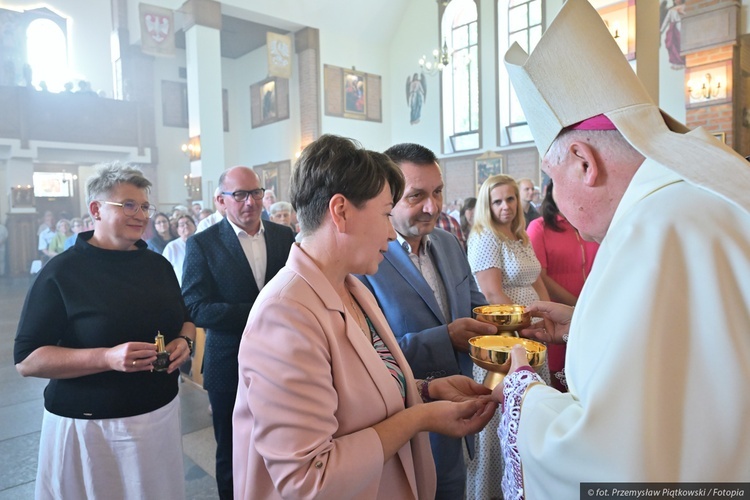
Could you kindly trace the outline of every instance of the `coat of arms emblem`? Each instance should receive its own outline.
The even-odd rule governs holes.
[[[145,22],[147,31],[153,40],[158,43],[162,43],[169,35],[171,28],[169,17],[157,14],[150,13],[145,15]]]

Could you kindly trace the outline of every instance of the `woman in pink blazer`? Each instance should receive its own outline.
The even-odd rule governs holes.
[[[241,343],[239,357],[239,387],[234,413],[234,494],[237,499],[319,498],[396,499],[434,499],[436,479],[427,432],[437,432],[459,437],[480,430],[494,414],[496,404],[489,402],[486,388],[463,376],[446,377],[430,381],[415,380],[386,321],[369,291],[351,273],[374,274],[395,234],[388,215],[403,191],[404,181],[400,169],[382,154],[364,150],[349,139],[325,135],[305,148],[293,171],[290,194],[301,224],[301,241],[292,248],[286,266],[263,289],[252,308]]]

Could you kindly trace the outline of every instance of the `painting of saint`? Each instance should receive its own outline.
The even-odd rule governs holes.
[[[265,122],[276,117],[276,95],[275,80],[272,80],[261,86],[261,121]]]
[[[664,42],[672,69],[678,70],[685,68],[685,58],[680,54],[681,42],[681,22],[682,18],[685,14],[685,0],[673,0],[672,6],[667,9],[667,0],[662,0],[660,5],[661,29],[661,33],[665,33]]]
[[[352,113],[364,115],[366,111],[365,106],[365,83],[364,76],[365,75],[353,72],[345,71],[344,75],[345,113]]]
[[[410,123],[413,125],[420,122],[422,106],[426,100],[426,79],[424,73],[420,74],[414,73],[413,76],[407,77],[406,90],[407,103],[410,108]]]

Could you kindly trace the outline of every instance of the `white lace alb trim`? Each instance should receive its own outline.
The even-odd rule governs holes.
[[[517,436],[523,397],[528,386],[534,382],[545,383],[535,372],[527,370],[521,370],[508,375],[504,380],[504,405],[498,432],[505,466],[503,472],[502,483],[503,496],[505,500],[522,500],[524,496],[523,481],[520,456],[517,444]]]

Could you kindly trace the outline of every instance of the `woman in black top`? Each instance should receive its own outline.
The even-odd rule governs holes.
[[[74,246],[45,267],[31,287],[22,312],[14,348],[15,365],[20,374],[51,379],[44,393],[45,404],[35,498],[185,498],[178,393],[178,367],[189,358],[196,332],[184,304],[172,267],[162,256],[148,250],[141,237],[154,210],[146,198],[151,183],[135,168],[113,164],[104,166],[87,183],[89,210],[95,221],[94,230],[80,234]],[[158,333],[163,334],[170,361],[166,371],[153,371],[157,353],[154,341]]]

